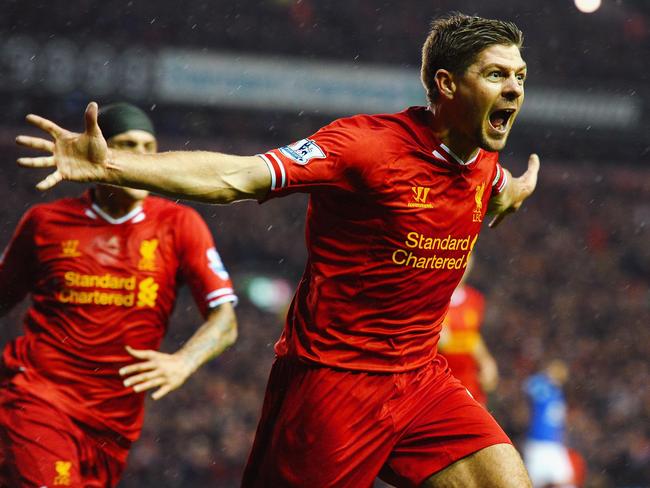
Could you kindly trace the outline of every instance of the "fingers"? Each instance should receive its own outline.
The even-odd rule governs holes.
[[[156,378],[150,380],[143,383],[138,384],[133,387],[134,392],[138,393],[154,388],[161,386],[167,381],[164,378],[160,377]]]
[[[66,131],[53,122],[49,120],[34,114],[30,114],[26,116],[26,121],[38,128],[43,130],[47,132],[55,139],[63,135]]]
[[[63,177],[58,170],[49,175],[44,179],[37,184],[36,187],[39,191],[45,191],[50,189],[56,185],[63,180]]]
[[[132,348],[129,345],[125,346],[128,353],[134,357],[140,359],[152,359],[156,357],[159,353],[157,351],[149,350],[140,350]]]
[[[56,165],[53,155],[47,157],[37,157],[33,158],[25,157],[17,159],[18,164],[25,167],[36,168],[46,168],[55,167]]]
[[[529,156],[528,165],[528,171],[529,171],[533,170],[536,175],[539,170],[540,164],[540,160],[538,155],[534,153]]]
[[[174,388],[168,384],[166,384],[160,388],[155,392],[151,395],[154,400],[159,400],[173,390]]]
[[[145,362],[141,362],[132,364],[124,367],[119,370],[119,374],[122,376],[127,376],[136,373],[144,371],[148,371],[156,368],[158,366],[154,362],[150,361]]]
[[[19,135],[15,140],[17,144],[33,149],[45,151],[52,153],[54,152],[54,148],[55,146],[53,142],[45,139],[35,137]]]
[[[91,136],[102,136],[101,131],[98,124],[98,106],[96,102],[90,102],[87,107],[84,115],[85,127],[85,133]]]
[[[135,385],[158,378],[163,379],[159,370],[154,370],[152,371],[147,371],[128,378],[123,381],[123,386],[128,387]]]
[[[495,216],[493,220],[489,223],[489,228],[494,228],[498,226],[504,219],[506,216],[514,211],[512,208],[510,208],[499,214]]]
[[[539,158],[537,154],[531,154],[528,161],[528,168],[520,178],[523,187],[523,191],[526,197],[530,195],[534,190],[537,184],[538,174],[540,166],[540,162]]]

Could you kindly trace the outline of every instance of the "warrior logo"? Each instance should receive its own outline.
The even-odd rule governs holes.
[[[431,208],[434,206],[430,203],[426,202],[430,189],[425,187],[411,187],[413,192],[412,197],[413,201],[409,202],[407,206],[412,207],[427,208]]]
[[[78,257],[82,255],[78,250],[79,240],[65,240],[61,242],[61,257]]]

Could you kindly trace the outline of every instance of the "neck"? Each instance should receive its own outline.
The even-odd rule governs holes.
[[[93,202],[100,207],[102,211],[109,215],[113,218],[118,219],[126,215],[140,205],[141,201],[132,197],[119,188],[110,186],[98,185],[93,190]]]
[[[479,149],[476,143],[469,141],[466,135],[454,129],[453,117],[449,113],[449,111],[444,109],[442,105],[432,105],[429,109],[432,114],[431,120],[432,120],[431,128],[436,138],[452,151],[454,155],[464,162],[468,161],[475,156]]]

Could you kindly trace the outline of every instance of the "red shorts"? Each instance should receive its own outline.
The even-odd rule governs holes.
[[[102,439],[100,434],[80,425],[51,404],[19,388],[5,383],[0,386],[0,487],[67,487],[100,488],[116,486],[125,465],[129,448],[120,449],[111,443],[109,455],[106,448],[109,441]]]
[[[384,374],[344,371],[302,363],[294,359],[280,358],[274,363],[267,388],[262,415],[242,483],[244,488],[261,487],[360,488],[371,487],[376,476],[399,487],[417,487],[432,475],[458,460],[485,447],[511,441],[491,416],[450,373],[445,359],[438,356],[432,363],[410,373]]]

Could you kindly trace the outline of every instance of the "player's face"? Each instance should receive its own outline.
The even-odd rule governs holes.
[[[154,136],[148,132],[141,130],[132,130],[116,135],[107,140],[108,147],[141,154],[148,154],[157,152],[157,142]],[[148,196],[149,192],[145,190],[128,188],[121,188],[124,194],[135,200],[142,200]]]
[[[518,47],[514,45],[492,45],[481,52],[475,62],[469,66],[463,75],[457,78],[457,112],[462,119],[459,129],[471,142],[488,151],[499,151],[503,149],[512,126],[524,100],[524,82],[526,78],[526,65],[522,58]]]

